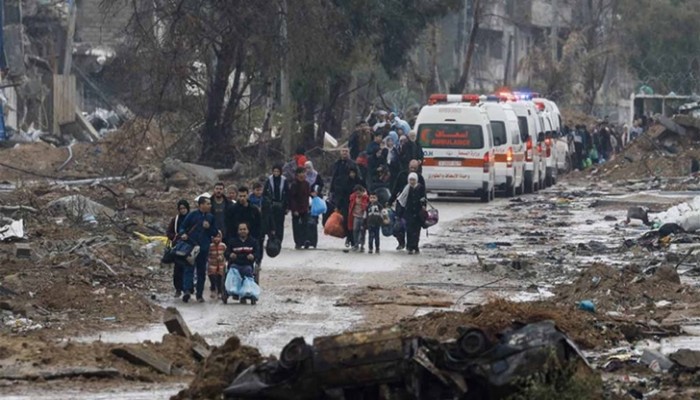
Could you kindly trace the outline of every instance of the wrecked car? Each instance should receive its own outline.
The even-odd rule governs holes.
[[[579,363],[589,370],[589,366],[574,343],[550,321],[520,325],[499,334],[492,341],[483,330],[473,327],[460,328],[456,339],[445,342],[419,337],[403,337],[397,327],[377,330],[316,338],[310,346],[301,338],[294,339],[282,350],[279,360],[268,361],[248,369],[241,373],[224,392],[226,399],[418,399],[497,399],[516,393],[521,381],[537,373],[541,376],[554,371],[561,371],[568,363]]]

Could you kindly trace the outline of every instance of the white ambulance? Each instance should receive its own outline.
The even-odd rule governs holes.
[[[483,99],[477,95],[458,95],[436,94],[430,97],[429,104],[422,108],[416,120],[415,127],[419,141],[424,151],[423,174],[428,192],[446,195],[478,195],[482,202],[490,202],[495,196],[495,152],[490,123],[487,113],[479,104]]]
[[[540,181],[544,179],[544,171],[541,167],[541,146],[538,146],[538,137],[540,132],[543,132],[535,105],[525,97],[519,97],[517,98],[511,98],[511,105],[517,117],[521,136],[521,140],[525,143],[525,166],[524,179],[525,193],[532,193],[540,189]]]
[[[503,102],[499,102],[499,98],[495,96],[489,96],[482,106],[486,111],[490,121],[494,144],[495,152],[496,184],[497,190],[503,191],[508,198],[523,193],[525,185],[524,172],[525,145],[521,138],[517,117],[511,105]]]

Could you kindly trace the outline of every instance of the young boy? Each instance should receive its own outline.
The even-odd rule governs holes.
[[[211,299],[215,299],[219,297],[223,294],[223,287],[225,268],[226,264],[225,255],[226,245],[222,241],[222,232],[218,230],[218,234],[214,238],[209,250],[208,261],[208,274],[210,282]]]
[[[357,251],[364,252],[364,234],[366,213],[369,201],[369,199],[363,186],[358,184],[359,185],[355,185],[354,190],[350,197],[348,213],[348,229],[352,230],[354,240],[352,250]]]
[[[369,204],[367,208],[367,223],[369,234],[368,244],[369,248],[368,254],[373,254],[373,246],[376,250],[376,254],[380,254],[380,230],[384,220],[382,213],[383,208],[379,202],[376,192],[371,192],[369,198]]]
[[[252,192],[249,196],[249,203],[254,206],[258,208],[258,210],[262,212],[263,194],[263,185],[259,182],[255,182],[252,186]]]

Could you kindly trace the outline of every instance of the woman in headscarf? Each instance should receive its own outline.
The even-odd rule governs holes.
[[[408,175],[408,183],[396,199],[400,205],[401,215],[405,222],[407,237],[406,247],[409,254],[420,254],[419,245],[420,233],[423,223],[422,218],[422,212],[426,207],[426,196],[425,187],[418,182],[418,176],[414,171]]]
[[[323,179],[319,173],[315,169],[311,161],[306,161],[304,167],[306,172],[305,173],[306,180],[309,184],[312,192],[316,192],[319,197],[324,198],[322,193],[324,185]]]
[[[166,231],[166,235],[174,248],[174,244],[177,240],[177,233],[182,225],[186,217],[190,211],[190,206],[187,200],[182,199],[177,202],[178,213],[172,218]],[[182,264],[184,261],[177,258],[173,260],[165,260],[165,256],[163,261],[169,261],[174,264],[173,271],[173,284],[176,291],[175,293],[175,297],[180,297],[182,293],[183,283],[184,265]]]
[[[324,183],[320,174],[315,170],[311,161],[307,161],[304,166],[306,171],[305,173],[306,181],[309,183],[311,192],[311,197],[318,197],[323,199],[323,191]],[[318,239],[318,224],[319,216],[310,215],[307,219],[310,228],[307,230],[308,236],[308,244],[315,249],[317,247]]]

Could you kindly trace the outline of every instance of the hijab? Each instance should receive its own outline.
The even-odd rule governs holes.
[[[407,202],[410,189],[416,187],[418,183],[418,175],[414,172],[413,172],[408,175],[408,181],[406,185],[402,191],[397,198],[397,200],[401,206],[405,208]],[[412,179],[414,179],[416,183],[413,187],[412,187],[410,183]]]
[[[318,176],[318,172],[315,170],[311,161],[306,161],[305,165],[305,167],[309,168],[311,168],[306,170],[305,176],[306,180],[309,184],[310,188],[311,186],[312,188],[315,183]]]

